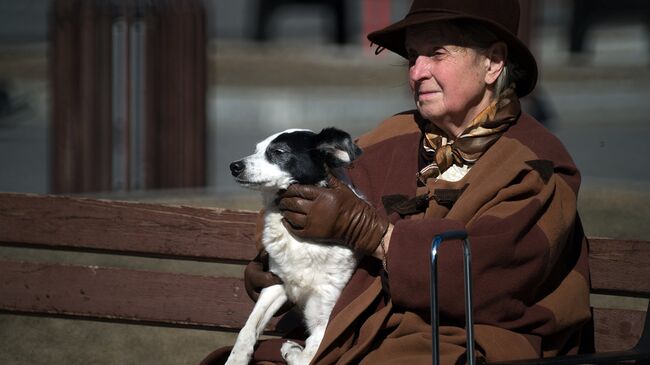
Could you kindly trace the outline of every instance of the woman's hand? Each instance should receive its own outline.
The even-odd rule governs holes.
[[[263,250],[258,256],[247,264],[244,273],[244,280],[246,292],[253,301],[257,301],[262,290],[267,287],[278,284],[282,284],[282,280],[277,276],[268,270],[268,254]]]
[[[374,254],[389,226],[388,219],[379,215],[371,205],[361,199],[344,184],[334,177],[328,180],[329,187],[325,188],[308,185],[292,185],[280,196],[279,208],[284,218],[283,223],[290,232],[301,238],[321,242],[327,242],[345,245],[358,252],[370,255]]]

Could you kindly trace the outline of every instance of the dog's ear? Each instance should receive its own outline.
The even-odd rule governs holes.
[[[317,150],[324,156],[325,162],[331,169],[348,165],[362,153],[361,149],[353,142],[349,134],[336,128],[324,128],[317,136]]]

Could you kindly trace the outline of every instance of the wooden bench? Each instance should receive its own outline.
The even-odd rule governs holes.
[[[63,250],[67,251],[223,263],[243,265],[255,256],[255,229],[256,213],[215,209],[63,197],[0,193],[0,245],[22,248]],[[0,262],[0,311],[8,313],[62,317],[68,318],[215,330],[236,331],[243,325],[254,304],[245,293],[242,278],[223,277],[122,268],[30,262],[9,259]],[[595,346],[598,352],[630,349],[638,342],[644,327],[650,291],[650,242],[643,241],[591,238],[589,259],[594,311]],[[269,333],[280,333],[291,320],[278,319],[269,326]]]

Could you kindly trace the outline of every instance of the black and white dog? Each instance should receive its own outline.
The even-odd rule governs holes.
[[[278,192],[295,183],[325,186],[328,173],[341,178],[340,170],[361,154],[361,150],[353,143],[348,133],[334,128],[327,128],[318,133],[307,130],[292,129],[271,136],[257,144],[255,153],[230,165],[231,173],[239,184],[262,192],[264,203],[264,222],[262,243],[269,255],[269,269],[283,280],[283,284],[263,289],[256,304],[245,325],[242,329],[226,364],[248,364],[258,337],[274,314],[288,300],[296,304],[302,311],[309,334],[304,347],[290,341],[284,342],[280,352],[289,365],[309,364],[316,352],[323,337],[332,310],[341,292],[355,269],[358,258],[352,250],[343,246],[326,245],[303,241],[290,234],[281,222],[282,217],[276,203]]]

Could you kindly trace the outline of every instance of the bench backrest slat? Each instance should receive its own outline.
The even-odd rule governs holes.
[[[589,238],[590,250],[589,263],[590,267],[592,292],[614,293],[618,292],[629,295],[646,297],[650,297],[650,245],[647,241],[606,239],[598,238]]]
[[[207,260],[224,260],[247,261],[255,256],[255,214],[215,209],[167,206],[151,204],[17,194],[2,194],[0,201],[0,221],[2,225],[0,232],[0,242],[16,245],[31,245],[83,250],[97,250],[122,254],[126,253],[146,255]]]
[[[641,311],[617,309],[594,308],[593,312],[595,325],[594,327],[596,348],[599,352],[606,351],[618,351],[628,349],[634,346],[637,342],[643,330],[646,313]]]
[[[98,319],[118,319],[135,322],[217,329],[240,329],[254,306],[245,291],[242,279],[204,276],[110,268],[4,261],[0,261],[3,276],[0,280],[0,308],[10,311],[76,316]],[[275,322],[268,329],[274,330]]]

